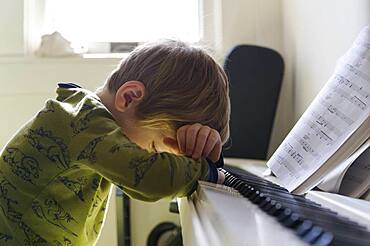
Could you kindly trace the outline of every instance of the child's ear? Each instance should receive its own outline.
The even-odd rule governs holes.
[[[117,111],[122,112],[123,112],[129,108],[136,106],[142,99],[144,96],[145,91],[145,87],[143,83],[139,81],[126,81],[117,91],[115,97],[115,107]]]

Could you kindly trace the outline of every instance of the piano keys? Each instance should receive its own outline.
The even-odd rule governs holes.
[[[224,186],[202,182],[197,192],[189,199],[180,199],[180,216],[183,229],[184,245],[322,245],[370,245],[370,226],[346,217],[326,207],[301,196],[291,194],[285,189],[267,179],[260,177],[262,172],[260,170],[258,176],[239,168],[227,166],[226,179]],[[262,169],[263,165],[249,165],[250,169],[255,172],[258,168]]]

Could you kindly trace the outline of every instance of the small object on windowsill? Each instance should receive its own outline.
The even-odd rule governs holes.
[[[38,49],[35,53],[37,56],[44,57],[81,57],[81,54],[75,52],[73,48],[71,46],[71,42],[66,39],[58,32],[54,32],[51,34],[47,34],[42,36],[41,38],[42,40],[40,45]]]

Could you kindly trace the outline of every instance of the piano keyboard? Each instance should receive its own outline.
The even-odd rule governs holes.
[[[370,233],[367,228],[342,216],[338,215],[337,213],[301,196],[295,195],[290,193],[285,189],[269,181],[236,167],[226,166],[225,180],[224,185],[228,186],[235,189],[244,197],[257,206],[268,215],[275,217],[278,222],[285,227],[293,230],[298,237],[304,242],[308,244],[317,246],[332,245],[370,245]]]

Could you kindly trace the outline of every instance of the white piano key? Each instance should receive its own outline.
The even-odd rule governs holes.
[[[213,245],[260,246],[275,245],[292,246],[307,245],[295,235],[293,230],[289,230],[278,223],[275,218],[266,214],[255,205],[240,195],[236,192],[230,192],[231,189],[219,185],[215,186],[208,183],[202,182],[196,194],[190,199],[183,198],[180,202],[180,211],[184,242],[184,245]],[[185,207],[193,207],[193,211],[197,216],[198,223],[198,228],[201,232],[192,232],[188,225],[183,224],[183,220],[186,215]],[[196,240],[190,238],[194,237],[194,234],[201,234],[201,240],[206,244],[190,244]]]

